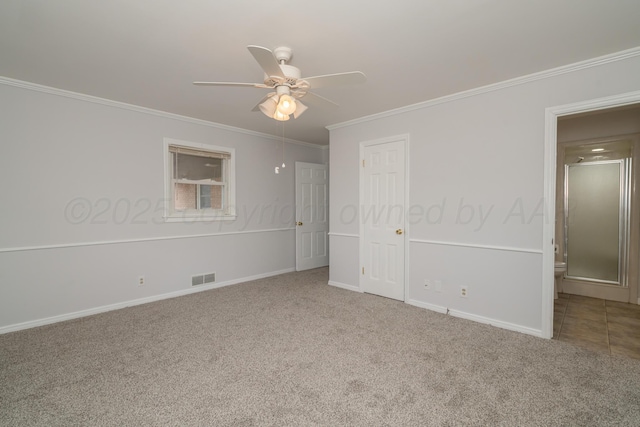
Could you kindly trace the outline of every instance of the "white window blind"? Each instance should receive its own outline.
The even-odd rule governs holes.
[[[173,145],[169,145],[169,152],[177,154],[181,154],[202,157],[222,159],[230,159],[231,157],[230,153],[225,152],[209,151],[201,150],[194,148]]]

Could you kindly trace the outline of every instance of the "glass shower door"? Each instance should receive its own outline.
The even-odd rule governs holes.
[[[565,166],[565,253],[567,264],[566,278],[570,278],[626,286],[626,268],[628,216],[628,159],[570,164]]]

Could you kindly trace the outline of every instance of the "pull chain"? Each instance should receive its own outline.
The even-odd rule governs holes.
[[[284,127],[284,121],[282,121],[282,163],[281,167],[276,166],[274,169],[275,174],[279,174],[280,172],[280,168],[285,168],[285,146]]]
[[[282,168],[285,168],[285,147],[284,128],[284,120],[282,123],[282,157],[283,161],[282,164]]]

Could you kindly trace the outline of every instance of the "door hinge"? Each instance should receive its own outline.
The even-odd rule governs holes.
[[[362,166],[364,169],[365,165],[365,161],[363,158],[362,162]]]
[[[362,267],[362,275],[366,274],[365,273],[364,267]]]

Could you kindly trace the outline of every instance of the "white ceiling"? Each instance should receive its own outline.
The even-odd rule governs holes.
[[[250,109],[269,91],[253,88],[192,86],[194,80],[216,81],[261,82],[264,74],[245,46],[252,44],[267,47],[287,46],[293,48],[292,64],[308,76],[360,70],[369,78],[364,85],[317,89],[316,93],[341,104],[335,111],[311,108],[300,117],[285,123],[285,137],[322,145],[329,144],[327,126],[500,81],[631,48],[640,46],[640,1],[634,0],[296,0],[247,1],[243,0],[1,0],[0,5],[0,76],[31,82],[274,135],[282,136],[282,124]]]

